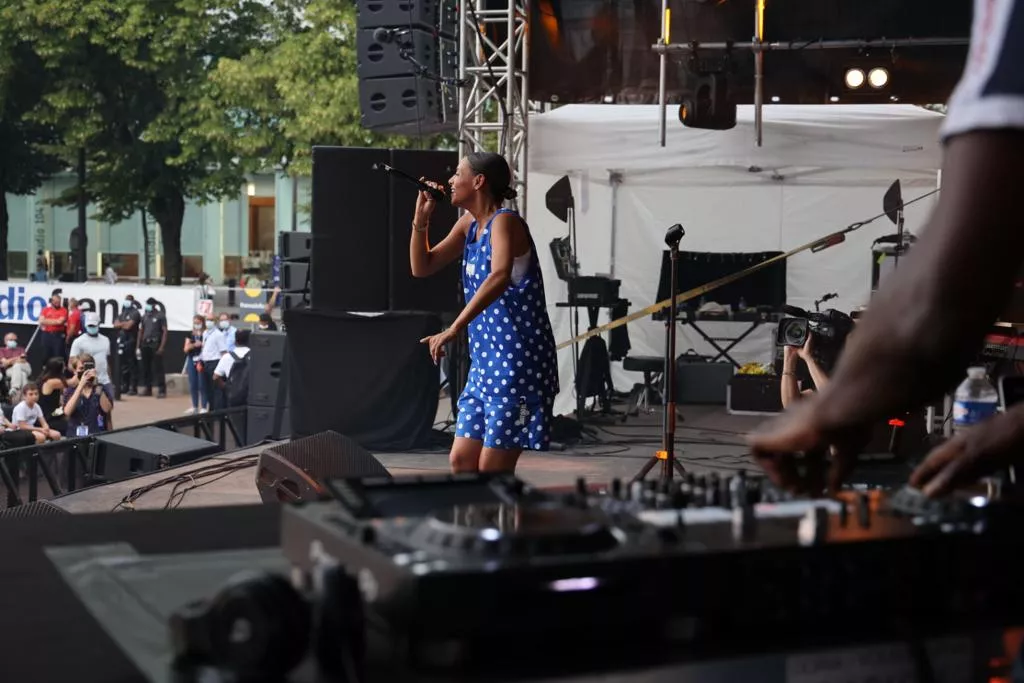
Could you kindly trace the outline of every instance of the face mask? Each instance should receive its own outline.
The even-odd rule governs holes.
[[[214,326],[214,322],[211,320],[206,320],[205,323],[205,327],[208,329],[212,329]]]
[[[260,330],[264,331],[269,329],[268,326],[264,325],[261,325],[257,328]]]
[[[132,301],[128,300],[124,300],[126,301],[123,301],[123,308],[131,308],[132,306]]]
[[[219,320],[219,325],[220,329],[225,330],[229,328],[230,326],[230,322],[226,320],[221,320],[220,322]]]
[[[194,324],[193,329],[195,331],[200,331],[203,329],[203,325],[199,324]]]
[[[91,336],[96,336],[99,331],[99,326],[86,326],[86,332]]]
[[[154,307],[150,304],[146,304],[145,307],[145,311],[147,312],[151,312],[153,308]]]
[[[17,348],[18,342],[15,340],[9,340],[5,342],[7,348],[12,349]]]

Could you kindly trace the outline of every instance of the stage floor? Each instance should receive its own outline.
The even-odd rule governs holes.
[[[542,487],[572,485],[579,476],[597,482],[632,478],[661,445],[661,412],[629,418],[624,422],[607,418],[586,423],[593,437],[566,450],[523,454],[516,473],[530,484]],[[726,473],[755,468],[744,444],[744,436],[767,418],[729,415],[722,406],[684,406],[680,411],[684,419],[677,427],[676,440],[677,456],[688,470],[698,473]],[[259,454],[271,445],[265,444],[217,455],[180,467],[67,494],[51,501],[72,513],[110,512],[131,491],[202,467]],[[258,503],[260,499],[254,482],[255,467],[247,467],[191,490],[184,496],[171,502],[175,507],[201,507]],[[448,472],[448,448],[410,452],[374,453],[395,477]],[[159,509],[167,506],[173,487],[172,483],[150,490],[133,504],[136,509]],[[658,476],[656,467],[649,478]]]

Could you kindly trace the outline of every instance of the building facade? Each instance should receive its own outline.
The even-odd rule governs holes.
[[[276,252],[279,232],[293,230],[310,231],[311,182],[309,178],[292,179],[282,173],[252,176],[236,196],[207,204],[187,201],[182,231],[183,277],[189,281],[205,270],[218,284],[247,275],[270,279],[273,256]],[[71,272],[70,235],[77,222],[77,207],[54,207],[47,203],[75,184],[75,175],[67,174],[47,179],[34,195],[24,196],[7,195],[10,224],[8,243],[8,274],[11,279],[29,279],[35,270],[37,252],[42,251],[47,258],[50,280],[57,280],[63,272]],[[95,207],[89,206],[87,225],[89,278],[101,277],[109,264],[122,280],[143,279],[146,273],[146,244],[148,236],[150,258],[149,271],[151,278],[163,279],[163,252],[159,227],[151,216],[140,214],[129,220],[114,224],[105,223],[94,217]]]

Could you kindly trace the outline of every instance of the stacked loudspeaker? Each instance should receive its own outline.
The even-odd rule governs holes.
[[[279,304],[282,310],[309,306],[310,278],[310,264],[312,248],[312,234],[305,232],[283,232],[279,234],[278,254],[280,258],[280,287]]]
[[[362,124],[365,128],[397,133],[421,135],[455,131],[457,127],[458,93],[455,84],[458,74],[458,51],[457,44],[458,16],[456,0],[358,0],[357,42],[359,89]]]
[[[273,437],[286,438],[291,434],[290,407],[290,395],[285,377],[286,333],[277,331],[254,331],[250,338],[249,371],[249,388],[246,421],[246,444],[251,445]],[[279,432],[274,434],[275,425],[280,422]]]
[[[461,294],[458,261],[428,278],[414,278],[410,271],[409,244],[418,190],[416,186],[396,177],[374,169],[375,165],[387,164],[418,178],[425,177],[445,184],[454,172],[458,161],[456,152],[425,150],[399,150],[314,146],[313,153],[312,229],[315,245],[311,258],[311,308],[320,311],[372,312],[405,311],[452,313],[461,309]],[[436,245],[446,236],[458,219],[457,209],[446,201],[436,205],[428,233],[430,243]]]

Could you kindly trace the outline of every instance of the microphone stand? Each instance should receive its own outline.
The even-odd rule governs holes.
[[[670,296],[673,303],[669,308],[668,320],[666,324],[665,369],[663,374],[665,385],[662,426],[663,430],[662,449],[652,456],[634,478],[633,482],[643,480],[653,467],[660,461],[661,465],[660,482],[666,484],[672,481],[675,471],[682,476],[686,474],[685,468],[675,457],[676,390],[675,373],[677,306],[675,302],[677,294],[677,279],[679,252],[679,244],[686,231],[677,223],[666,232],[665,241],[670,251]]]
[[[898,270],[899,264],[900,254],[904,246],[904,209],[902,204],[901,204],[897,214],[897,244],[895,252],[894,270]]]

